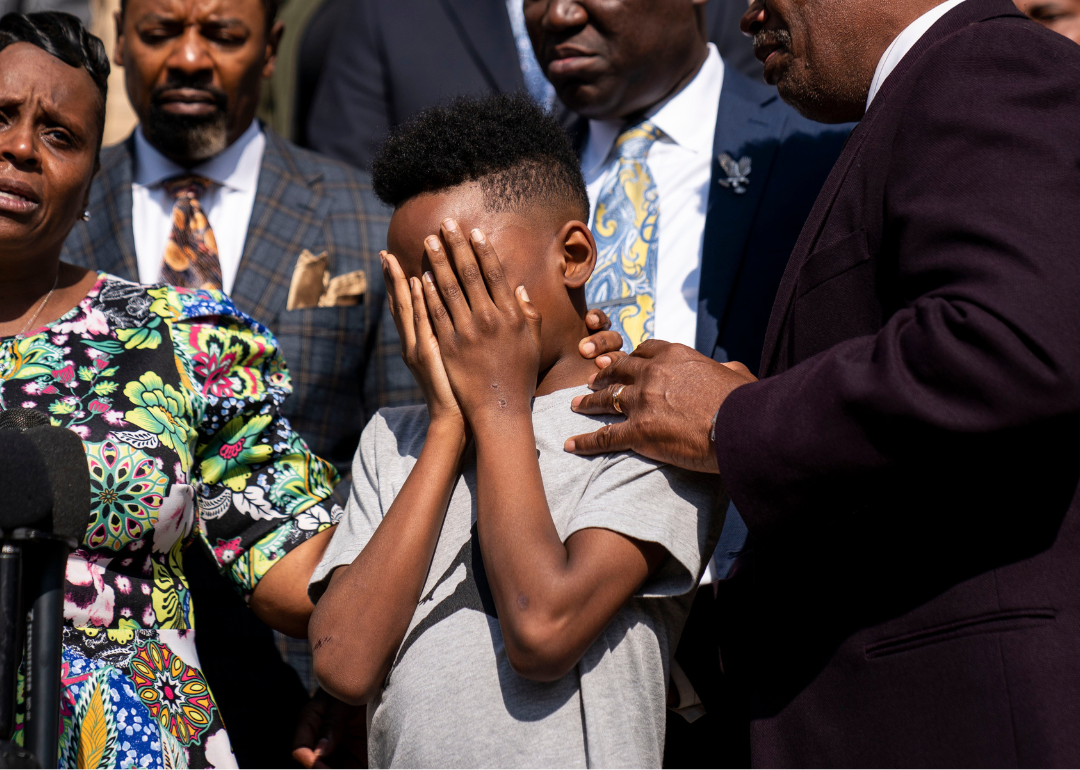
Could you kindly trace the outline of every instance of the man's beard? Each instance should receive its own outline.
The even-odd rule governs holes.
[[[791,59],[776,85],[781,98],[804,116],[812,120],[827,123],[836,123],[860,120],[866,99],[866,90],[860,91],[844,69],[833,68],[834,77],[821,78],[821,67],[813,68],[805,57],[797,58],[793,56],[793,40],[791,32],[786,29],[759,31],[754,38],[755,47],[760,47],[767,44],[780,46]]]
[[[227,96],[223,91],[203,84],[196,84],[175,80],[154,88],[150,99],[151,105],[149,114],[143,130],[148,142],[166,156],[184,165],[190,166],[213,157],[223,151],[227,145]],[[212,96],[216,109],[205,115],[176,114],[165,110],[161,97],[162,92],[182,88],[194,88]]]

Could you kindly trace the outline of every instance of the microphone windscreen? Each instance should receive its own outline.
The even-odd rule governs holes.
[[[71,538],[81,543],[85,536],[90,514],[91,492],[90,476],[85,447],[77,434],[65,428],[48,426],[29,429],[24,435],[32,441],[47,468],[52,489],[52,533]]]
[[[10,430],[0,431],[0,528],[7,532],[13,529],[26,527],[50,529],[50,513],[53,507],[53,494],[49,471],[34,442],[24,434]]]
[[[21,432],[31,428],[50,425],[50,421],[47,415],[37,410],[22,408],[14,408],[0,412],[0,430],[13,430]]]

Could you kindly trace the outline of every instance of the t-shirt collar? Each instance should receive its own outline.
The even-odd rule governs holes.
[[[170,178],[187,173],[203,176],[219,185],[243,192],[252,191],[256,188],[261,160],[261,149],[263,133],[259,120],[253,120],[250,126],[238,139],[217,155],[190,169],[185,168],[165,156],[149,143],[140,126],[135,133],[135,171],[133,180],[135,184],[149,187],[157,185]]]

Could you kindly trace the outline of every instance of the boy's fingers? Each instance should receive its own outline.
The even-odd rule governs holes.
[[[501,262],[490,242],[482,231],[474,228],[470,234],[471,242],[490,295],[500,310],[509,307],[515,296],[506,280]]]
[[[632,448],[630,423],[626,421],[603,426],[595,432],[572,437],[565,442],[564,450],[570,453],[582,455],[591,455],[630,450]]]
[[[413,295],[413,301],[416,337],[418,344],[428,344],[435,336],[431,323],[422,285],[419,279],[414,278],[409,282]]]
[[[416,335],[413,317],[412,299],[409,283],[395,257],[387,252],[383,252],[383,260],[384,272],[388,280],[388,297],[390,297],[391,309],[398,332],[406,350],[416,345]]]
[[[440,342],[452,335],[454,331],[454,324],[435,284],[435,279],[430,271],[423,274],[423,295],[434,332],[436,337]]]
[[[453,218],[448,218],[442,222],[442,236],[449,249],[457,276],[473,310],[486,306],[490,307],[492,303],[472,246]]]
[[[537,350],[542,350],[541,333],[542,319],[540,313],[531,302],[524,286],[519,286],[516,291],[515,298],[528,326],[535,345]]]
[[[452,320],[454,324],[464,323],[469,316],[470,309],[444,247],[438,236],[431,235],[425,239],[425,252],[432,269],[424,275],[430,276],[434,286],[441,299],[440,305],[449,313],[447,320]],[[427,281],[425,281],[425,294],[428,298],[429,311],[434,312],[434,308],[427,291]]]

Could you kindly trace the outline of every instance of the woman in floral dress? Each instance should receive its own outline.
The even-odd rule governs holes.
[[[74,430],[84,442],[91,479],[90,521],[82,544],[68,559],[62,673],[61,767],[234,767],[228,736],[196,655],[191,602],[182,565],[186,547],[205,548],[265,622],[293,635],[304,635],[311,606],[306,595],[307,576],[320,558],[339,510],[328,501],[337,478],[333,467],[313,456],[279,411],[290,389],[286,366],[269,331],[237,310],[222,293],[135,284],[59,262],[60,249],[85,201],[100,144],[107,63],[98,40],[57,14],[22,17],[34,35],[0,23],[0,407],[42,410],[54,424]],[[66,118],[62,125],[48,109],[55,104]],[[67,58],[44,51],[41,37]]]

